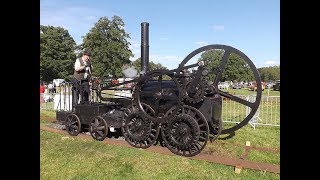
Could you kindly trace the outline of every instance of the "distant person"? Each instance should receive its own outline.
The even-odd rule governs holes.
[[[57,84],[53,83],[53,93],[56,93],[56,85]]]
[[[40,94],[45,93],[45,89],[46,89],[43,82],[42,84],[41,82],[40,87]]]
[[[48,89],[49,93],[53,93],[53,89],[54,87],[51,81],[48,85]]]
[[[76,59],[74,66],[74,73],[72,83],[73,81],[72,95],[73,93],[73,105],[78,104],[79,98],[81,99],[81,104],[84,104],[89,103],[90,85],[89,83],[90,81],[92,69],[91,60],[90,62],[91,50],[87,49],[83,51],[83,53],[82,57]]]
[[[44,99],[45,87],[43,83],[40,83],[40,104],[44,102]]]

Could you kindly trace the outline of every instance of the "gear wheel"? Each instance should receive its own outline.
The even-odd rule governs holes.
[[[122,133],[125,138],[126,141],[132,146],[138,148],[142,148],[144,149],[149,147],[156,142],[157,139],[159,134],[160,129],[158,124],[156,124],[148,119],[141,116],[140,112],[139,114],[138,108],[134,106],[129,106],[125,111],[125,117],[123,120],[121,129]],[[154,114],[154,110],[149,106],[145,104],[142,104],[142,105],[146,112],[150,114]]]
[[[181,88],[177,79],[174,72],[164,69],[155,69],[157,70],[150,71],[144,75],[139,78],[137,83],[133,92],[133,102],[135,106],[139,108],[142,116],[156,123],[163,123],[168,121],[175,116],[177,111],[181,106],[182,102],[181,93]],[[151,113],[146,112],[142,105],[143,103],[149,105],[155,111],[154,115],[149,114]],[[173,107],[177,107],[175,112],[168,116],[164,116],[168,109]]]
[[[193,79],[192,79],[190,80],[189,80],[185,83],[183,88],[182,89],[183,99],[190,103],[194,103],[192,104],[198,103],[202,101],[205,95],[205,89],[204,84],[202,80],[198,81],[193,90],[191,86]]]
[[[173,120],[168,123],[164,124],[161,128],[161,134],[167,148],[173,153],[182,156],[190,157],[199,154],[205,146],[208,140],[209,132],[209,127],[207,121],[201,112],[195,108],[191,106],[184,105],[179,109],[178,114]],[[167,112],[169,114],[173,112],[173,108]]]

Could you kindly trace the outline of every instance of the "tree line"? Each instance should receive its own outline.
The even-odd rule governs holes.
[[[141,70],[140,57],[133,61],[129,59],[134,56],[132,52],[129,48],[130,44],[129,40],[131,39],[130,34],[125,31],[125,23],[120,17],[115,15],[110,20],[106,17],[101,17],[83,38],[82,43],[78,45],[68,31],[60,26],[56,27],[49,25],[45,26],[40,24],[40,80],[48,82],[58,78],[66,79],[68,82],[72,78],[75,59],[82,56],[82,50],[85,48],[90,48],[92,56],[91,59],[94,67],[93,76],[100,77],[106,77],[110,75],[114,77],[122,77],[122,67],[125,65],[129,65],[134,67],[139,71]],[[253,79],[253,76],[248,67],[241,58],[231,54],[227,67],[221,81],[229,80],[233,80],[239,81],[243,80],[247,81]],[[274,80],[280,79],[280,65],[271,67],[257,68],[263,81]],[[217,51],[206,51],[201,56],[199,60],[211,60],[209,66],[214,68],[218,63],[221,52]],[[149,63],[149,70],[161,68],[168,69],[159,63],[155,63],[151,60]],[[209,74],[209,78],[213,78],[213,74]]]

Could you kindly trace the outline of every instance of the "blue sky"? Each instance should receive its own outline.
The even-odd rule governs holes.
[[[141,22],[149,22],[149,50],[150,60],[156,63],[160,63],[170,69],[176,68],[181,61],[190,53],[201,46],[212,44],[222,44],[231,46],[238,49],[248,56],[258,68],[276,65],[280,65],[280,0],[158,0],[156,1],[146,0],[40,0],[40,25],[60,26],[66,29],[78,44],[82,43],[82,37],[86,35],[100,17],[108,17],[109,20],[115,15],[120,16],[124,22],[126,32],[130,34],[130,48],[135,56],[130,60],[134,60],[140,57]]]

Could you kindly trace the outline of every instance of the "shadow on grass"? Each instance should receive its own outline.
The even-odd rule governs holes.
[[[226,140],[230,139],[235,136],[235,132],[233,132],[227,135],[228,136],[222,137],[221,136],[217,138],[220,140]]]

